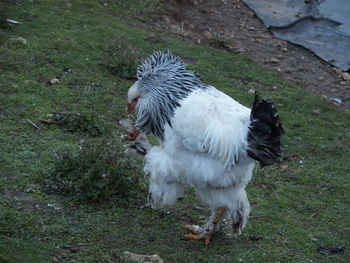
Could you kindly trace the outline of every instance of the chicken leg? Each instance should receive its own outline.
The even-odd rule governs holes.
[[[187,234],[185,237],[196,240],[205,240],[205,245],[209,245],[213,235],[218,232],[221,228],[223,217],[227,208],[217,208],[207,223],[203,228],[196,225],[184,225],[185,229],[191,232],[192,233]]]

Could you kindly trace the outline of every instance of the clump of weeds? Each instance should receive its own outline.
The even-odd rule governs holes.
[[[138,174],[137,165],[136,161],[125,156],[122,147],[117,143],[102,139],[103,140],[86,141],[82,141],[76,150],[68,150],[58,153],[54,165],[44,181],[44,186],[47,192],[63,195],[74,201],[97,201],[109,199],[127,199],[137,197],[140,190],[140,178]]]
[[[90,111],[88,112],[57,112],[48,115],[51,119],[40,119],[41,122],[48,124],[56,124],[60,126],[67,132],[87,134],[90,136],[94,137],[102,135],[105,131],[105,127],[103,126],[102,122],[94,112]]]
[[[136,70],[137,66],[140,62],[143,57],[142,52],[138,49],[132,46],[126,46],[121,44],[117,44],[113,43],[107,49],[105,53],[106,54],[105,59],[104,66],[114,75],[121,79],[134,80],[136,75]]]
[[[227,38],[222,36],[215,36],[208,38],[204,41],[207,45],[217,49],[220,49],[229,52],[235,52],[236,48],[233,42]]]

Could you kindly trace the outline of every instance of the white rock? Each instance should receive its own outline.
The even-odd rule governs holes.
[[[251,89],[248,90],[248,93],[251,94],[255,94],[256,90],[251,88]]]
[[[204,37],[208,39],[212,38],[212,34],[208,31],[207,30],[204,34]]]
[[[54,78],[50,80],[49,83],[49,84],[54,85],[59,83],[59,80],[56,78]]]
[[[160,256],[156,254],[152,255],[148,255],[136,254],[125,250],[123,258],[128,260],[139,263],[161,263],[165,262],[160,258]]]
[[[21,37],[11,37],[13,38],[9,38],[8,42],[9,41],[13,43],[17,43],[25,45],[27,44],[27,40],[25,38]]]
[[[345,72],[341,74],[342,78],[347,81],[350,81],[350,74],[346,72]]]
[[[278,63],[279,61],[279,59],[275,58],[271,58],[269,61],[269,62],[274,63]]]

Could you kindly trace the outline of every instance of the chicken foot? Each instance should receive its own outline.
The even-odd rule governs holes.
[[[211,218],[208,222],[203,228],[196,225],[184,225],[184,229],[185,229],[191,232],[192,233],[187,234],[185,237],[196,240],[205,240],[205,244],[208,246],[214,234],[218,232],[221,228],[223,217],[227,208],[218,208],[214,213]]]

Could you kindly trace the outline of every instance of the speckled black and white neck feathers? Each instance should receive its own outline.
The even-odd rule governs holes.
[[[137,88],[141,95],[136,107],[137,115],[137,119],[136,126],[146,133],[151,133],[160,139],[164,141],[164,126],[168,123],[171,127],[171,120],[174,114],[175,109],[180,106],[181,100],[187,97],[193,90],[200,89],[205,89],[209,87],[201,82],[196,72],[186,70],[184,62],[177,56],[175,56],[169,51],[165,53],[159,51],[155,52],[140,65],[137,67]]]

